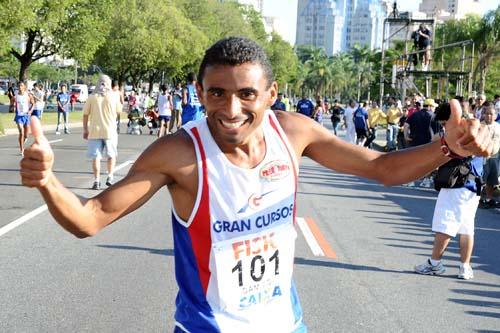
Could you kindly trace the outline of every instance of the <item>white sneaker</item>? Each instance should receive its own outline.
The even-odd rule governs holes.
[[[461,266],[459,270],[458,279],[462,279],[466,280],[473,279],[474,275],[473,276],[473,271],[470,265],[466,265],[468,266]]]
[[[431,263],[429,258],[427,261],[422,264],[414,266],[414,271],[419,274],[428,275],[440,275],[444,273],[445,269],[441,261],[436,265],[434,267]]]

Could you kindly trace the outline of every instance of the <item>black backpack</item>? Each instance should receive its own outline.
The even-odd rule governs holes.
[[[468,157],[463,159],[453,159],[439,167],[434,177],[434,188],[438,191],[442,188],[459,188],[464,186],[472,170],[471,162],[472,158]]]

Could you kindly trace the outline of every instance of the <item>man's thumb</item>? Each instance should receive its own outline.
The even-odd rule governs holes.
[[[458,126],[460,123],[462,119],[462,109],[459,103],[456,99],[453,99],[449,102],[450,106],[450,116],[448,120],[446,122],[446,127],[454,126]]]
[[[43,129],[40,120],[35,116],[31,116],[30,122],[30,126],[31,132],[34,137],[35,141],[35,143],[41,144],[43,143],[47,143],[48,141],[45,136],[43,132]]]

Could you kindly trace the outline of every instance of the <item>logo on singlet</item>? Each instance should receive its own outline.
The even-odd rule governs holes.
[[[260,195],[256,195],[255,193],[251,194],[247,201],[247,204],[242,208],[238,211],[238,214],[243,213],[250,207],[250,208],[254,209],[258,208],[261,204],[262,198],[267,195],[273,192],[274,190],[262,194]]]
[[[260,177],[266,179],[270,181],[275,181],[284,178],[289,175],[291,167],[286,161],[280,160],[275,160],[268,163],[261,168],[260,173]]]

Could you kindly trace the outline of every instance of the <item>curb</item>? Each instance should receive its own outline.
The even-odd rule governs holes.
[[[5,136],[14,135],[18,135],[18,131],[17,128],[8,128],[10,129],[5,129],[3,134],[0,133],[0,137]],[[42,125],[44,133],[52,131],[55,132],[57,125],[44,125],[42,121]],[[81,128],[83,127],[83,123],[68,123],[68,128],[70,129],[77,128]],[[120,123],[128,122],[128,119],[122,119],[121,118]]]

